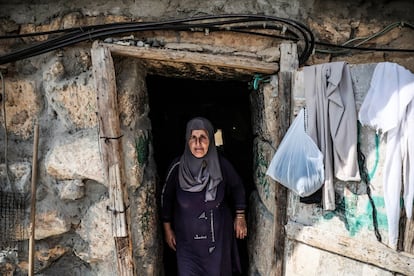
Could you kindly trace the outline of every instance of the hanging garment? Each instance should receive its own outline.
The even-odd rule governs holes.
[[[305,92],[306,104],[308,112],[308,126],[307,133],[310,135],[324,155],[325,177],[322,196],[324,210],[335,210],[335,200],[334,177],[344,181],[360,181],[360,177],[357,156],[357,115],[351,77],[348,65],[344,62],[334,62],[318,65],[305,67],[304,72]]]
[[[404,182],[404,190],[403,197],[407,218],[411,218],[412,214],[414,191],[414,168],[410,168],[410,163],[413,164],[414,150],[414,74],[398,64],[387,62],[377,63],[371,80],[370,87],[359,112],[359,119],[362,125],[370,126],[381,132],[386,139],[386,153],[383,177],[383,188],[385,205],[388,223],[389,246],[393,248],[397,248],[399,226],[400,208],[400,200],[402,184]]]

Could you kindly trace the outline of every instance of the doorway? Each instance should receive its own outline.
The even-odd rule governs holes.
[[[208,118],[216,129],[221,129],[223,144],[218,150],[232,163],[242,178],[245,185],[247,199],[254,188],[253,181],[253,139],[251,117],[250,89],[248,83],[235,80],[224,80],[216,81],[166,77],[155,75],[148,75],[146,79],[150,110],[149,115],[151,120],[155,162],[157,166],[158,178],[158,194],[162,187],[166,171],[172,160],[183,152],[185,141],[184,137],[186,124],[188,120],[196,116],[202,116]],[[175,271],[175,255],[164,243],[164,269],[169,272],[166,276],[176,275],[170,271]],[[244,275],[247,275],[248,265],[248,258],[246,241],[239,241],[240,256]]]

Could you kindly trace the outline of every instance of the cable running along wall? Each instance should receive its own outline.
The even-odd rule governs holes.
[[[20,60],[38,55],[78,43],[89,40],[91,41],[121,34],[148,31],[166,30],[189,31],[203,31],[208,30],[209,32],[220,31],[225,31],[247,33],[256,36],[265,36],[283,40],[290,40],[296,42],[300,51],[299,60],[300,65],[303,65],[312,53],[314,46],[314,37],[311,31],[302,23],[289,19],[263,15],[254,15],[236,14],[233,15],[205,16],[156,22],[129,22],[87,26],[39,33],[25,34],[7,37],[6,36],[0,37],[0,39],[14,38],[19,37],[61,34],[40,43],[0,56],[0,65]],[[264,32],[267,30],[278,30],[282,35],[274,35]]]

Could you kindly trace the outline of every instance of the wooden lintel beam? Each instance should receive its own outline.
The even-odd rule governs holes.
[[[213,54],[194,52],[182,51],[167,49],[150,48],[118,45],[116,44],[102,43],[103,46],[108,48],[113,55],[117,55],[144,59],[149,60],[164,61],[182,63],[196,64],[229,68],[240,69],[252,72],[252,74],[256,73],[267,74],[275,74],[279,69],[278,63],[271,63],[258,60],[253,58],[233,56]]]

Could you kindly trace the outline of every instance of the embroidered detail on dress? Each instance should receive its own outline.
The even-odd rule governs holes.
[[[195,240],[207,239],[207,236],[205,235],[200,236],[198,234],[195,236],[194,237]]]
[[[211,232],[211,236],[212,242],[215,242],[214,224],[214,219],[213,210],[210,210],[210,222]]]
[[[198,218],[200,219],[204,219],[207,220],[207,217],[204,211]]]
[[[215,247],[214,245],[214,247],[210,247],[209,249],[209,253],[212,253],[214,251]]]

